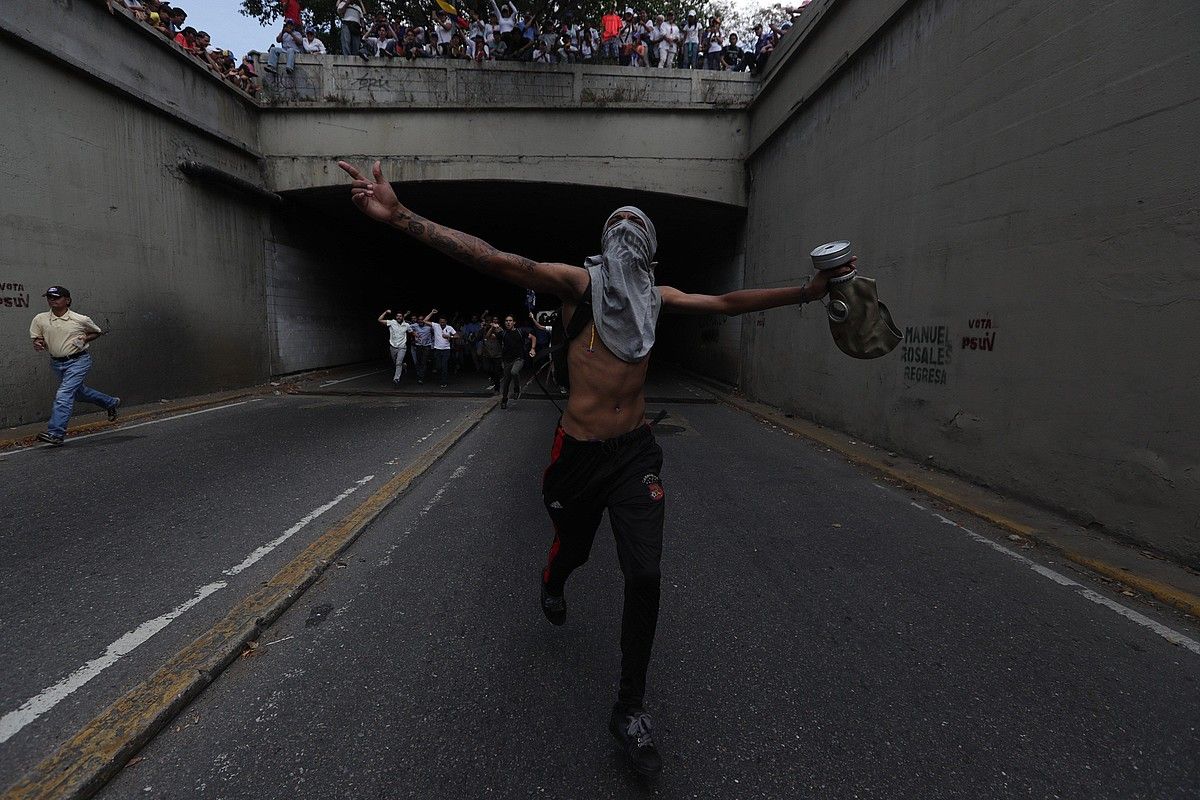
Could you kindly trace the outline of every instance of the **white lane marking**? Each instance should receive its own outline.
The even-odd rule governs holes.
[[[259,561],[314,520],[341,502],[367,483],[374,479],[375,475],[369,475],[356,481],[356,485],[348,488],[335,498],[311,511],[279,536],[264,545],[257,548],[238,564],[222,572],[228,576],[235,576]]]
[[[1029,558],[960,525],[956,525],[973,539],[994,549],[1024,564],[1036,572],[1063,586],[1069,587],[1088,600],[1103,606],[1132,621],[1151,630],[1168,641],[1200,655],[1200,643],[1166,626],[1161,624],[1126,606],[1102,595],[1072,579],[1033,561]]]
[[[57,683],[29,699],[18,708],[0,717],[0,744],[6,741],[61,701],[163,629],[175,619],[213,593],[226,587],[226,582],[216,582],[200,587],[191,599],[167,613],[145,622],[122,636],[107,647],[104,655],[88,662]]]
[[[164,417],[130,425],[122,425],[101,431],[69,437],[68,443],[94,437],[184,418],[226,409],[254,402],[258,402],[263,398],[256,398],[223,405]],[[47,444],[41,444],[0,453],[0,459],[18,453],[43,449],[52,446]]]
[[[104,655],[88,662],[57,683],[29,699],[19,707],[0,718],[0,745],[46,712],[163,629],[178,617],[212,594],[227,587],[227,582],[218,581],[197,588],[191,599],[167,613],[141,624],[133,630],[128,632],[107,647]],[[332,501],[316,509],[279,537],[255,551],[239,565],[224,571],[224,575],[236,575],[260,559],[296,532],[373,479],[373,475],[362,478]]]
[[[1102,595],[1090,588],[1058,572],[1040,564],[1027,557],[936,512],[929,512],[943,524],[950,525],[962,531],[972,539],[993,549],[1023,564],[1036,573],[1060,585],[1071,589],[1077,594],[1090,601],[1105,607],[1125,618],[1152,631],[1173,644],[1200,655],[1200,642],[1154,620],[1127,606]],[[924,510],[922,506],[910,501],[911,505]],[[890,493],[891,489],[884,489]]]
[[[418,512],[417,519],[421,519],[428,515],[435,505],[441,500],[445,493],[453,482],[467,473],[470,461],[477,454],[473,453],[467,456],[467,462],[455,469],[446,481],[434,494],[428,503]],[[388,548],[377,565],[382,567],[390,565],[392,560],[392,554],[399,545],[412,531],[411,527],[400,534]]]
[[[378,369],[373,371],[346,378],[324,382],[320,384],[318,388],[322,388],[328,386],[351,381],[364,377],[387,371],[386,369]]]
[[[425,441],[431,437],[435,432],[445,425],[452,421],[448,419],[439,424],[432,429],[424,436],[418,439],[417,442],[420,443]]]

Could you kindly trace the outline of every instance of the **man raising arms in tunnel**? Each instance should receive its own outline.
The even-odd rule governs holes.
[[[586,562],[603,510],[608,510],[625,584],[621,634],[622,659],[618,696],[609,724],[636,772],[650,777],[660,773],[662,762],[651,734],[651,721],[643,706],[646,678],[658,616],[665,493],[661,481],[662,452],[646,422],[644,385],[659,311],[733,315],[816,300],[826,295],[828,274],[819,273],[804,286],[736,291],[718,296],[694,294],[654,284],[653,261],[657,243],[653,223],[638,209],[624,206],[611,214],[602,228],[601,255],[588,258],[584,267],[540,262],[502,251],[473,236],[429,221],[401,205],[377,162],[369,179],[346,161],[338,165],[353,178],[352,201],[366,216],[396,228],[480,272],[538,292],[556,294],[563,302],[563,330],[574,331],[573,315],[584,314],[589,323],[566,346],[572,391],[554,437],[550,464],[543,479],[543,499],[556,531],[542,578],[541,606],[549,621],[560,626],[565,620],[564,584],[572,570]]]

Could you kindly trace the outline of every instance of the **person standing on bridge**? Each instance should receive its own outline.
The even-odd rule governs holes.
[[[679,27],[675,23],[674,13],[668,12],[664,22],[659,14],[659,68],[672,68],[676,66],[677,55],[681,34]]]
[[[84,385],[84,381],[92,365],[92,357],[88,351],[89,343],[105,333],[90,317],[70,311],[71,293],[63,286],[50,286],[45,293],[50,310],[36,315],[31,323],[29,332],[35,351],[50,353],[52,367],[60,381],[46,431],[37,435],[38,440],[55,446],[62,445],[76,399],[100,406],[106,410],[109,421],[115,421],[121,401],[119,397],[110,396]]]
[[[604,510],[608,511],[625,583],[621,636],[621,676],[609,726],[636,772],[651,777],[661,772],[662,760],[653,739],[651,719],[643,704],[660,603],[660,570],[666,493],[661,476],[662,453],[645,418],[645,379],[660,311],[734,315],[817,300],[827,293],[828,274],[820,272],[804,286],[737,291],[717,296],[686,293],[671,287],[654,285],[656,230],[646,214],[631,206],[610,213],[601,230],[601,254],[587,259],[584,267],[538,261],[501,251],[478,238],[422,218],[401,204],[377,161],[370,180],[344,160],[338,165],[352,177],[352,201],[365,216],[391,226],[490,277],[558,296],[563,302],[563,321],[572,392],[555,432],[550,463],[543,477],[543,501],[556,531],[540,584],[542,611],[552,624],[563,625],[566,616],[565,583],[572,571],[586,562]],[[849,272],[852,262],[837,273]]]

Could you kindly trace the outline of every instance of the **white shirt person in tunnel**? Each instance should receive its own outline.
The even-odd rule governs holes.
[[[406,355],[411,326],[406,320],[406,314],[397,313],[393,315],[391,309],[387,309],[378,317],[378,321],[388,329],[389,341],[389,349],[394,367],[393,383],[398,385],[401,381],[403,375]]]
[[[658,619],[666,490],[662,477],[662,452],[646,419],[645,381],[660,312],[734,315],[817,300],[828,292],[827,280],[851,271],[853,264],[818,274],[801,286],[741,290],[718,295],[688,293],[654,283],[657,232],[648,215],[629,205],[612,212],[601,227],[601,253],[586,260],[584,267],[535,260],[501,250],[472,235],[430,221],[402,205],[377,160],[369,177],[343,160],[338,165],[352,178],[351,200],[365,216],[403,232],[487,276],[560,298],[570,389],[567,405],[554,434],[550,464],[543,473],[542,499],[555,531],[540,587],[542,612],[552,624],[561,625],[566,619],[565,584],[572,571],[586,562],[604,511],[608,512],[626,585],[622,616],[620,680],[609,723],[634,771],[650,777],[661,771],[662,761],[652,736],[652,723],[644,705],[647,672]]]

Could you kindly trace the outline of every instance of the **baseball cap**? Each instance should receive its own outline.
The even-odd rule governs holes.
[[[59,286],[50,286],[43,295],[45,297],[71,297],[70,292],[65,287]]]

